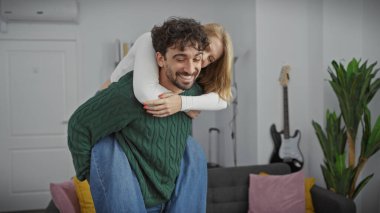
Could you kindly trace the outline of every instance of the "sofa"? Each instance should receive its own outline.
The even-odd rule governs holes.
[[[219,168],[209,169],[208,174],[207,213],[248,213],[248,204],[249,174],[258,174],[262,172],[273,175],[281,175],[290,174],[290,167],[284,163],[273,163],[275,164],[247,166],[223,168]],[[311,189],[311,195],[314,208],[316,213],[356,213],[356,208],[355,203],[341,195],[335,193],[315,185]]]
[[[207,205],[207,213],[247,213],[248,209],[248,198],[249,178],[249,174],[258,174],[262,172],[273,175],[279,175],[290,174],[290,167],[284,163],[275,163],[273,164],[261,165],[219,168],[213,168],[208,170],[208,182]],[[356,207],[354,202],[342,196],[322,188],[316,185],[314,185],[311,190],[313,205],[316,213],[356,213]],[[45,213],[58,213],[59,211],[51,200],[46,210]]]

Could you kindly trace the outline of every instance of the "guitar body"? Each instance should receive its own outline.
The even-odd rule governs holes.
[[[270,132],[273,140],[274,148],[270,160],[271,163],[278,162],[283,162],[287,163],[290,167],[292,172],[297,172],[303,168],[304,161],[303,156],[300,150],[299,145],[301,134],[299,130],[295,131],[294,135],[286,139],[283,131],[279,132],[276,129],[275,123],[271,125]]]
[[[304,161],[303,156],[301,152],[299,147],[299,143],[301,138],[301,134],[299,130],[296,130],[294,134],[294,135],[289,138],[285,138],[283,134],[281,136],[282,141],[279,153],[280,158],[285,162],[289,164],[291,168],[291,171],[294,172],[301,170],[303,167]]]

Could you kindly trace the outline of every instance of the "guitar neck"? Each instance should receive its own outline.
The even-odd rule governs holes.
[[[290,134],[289,119],[288,102],[288,88],[287,86],[283,86],[283,102],[284,108],[283,106],[284,114],[283,112],[284,118],[284,136],[286,139],[290,138]]]

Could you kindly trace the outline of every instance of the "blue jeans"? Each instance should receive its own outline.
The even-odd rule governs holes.
[[[127,157],[120,147],[115,138],[109,136],[100,140],[92,149],[90,176],[90,186],[95,208],[97,213],[117,213],[121,212],[142,213],[159,212],[176,213],[180,212],[197,213],[204,213],[206,209],[207,183],[207,162],[203,151],[201,147],[192,137],[188,136],[185,152],[181,162],[180,173],[176,181],[176,186],[169,201],[150,208],[146,208],[137,178],[131,168]]]

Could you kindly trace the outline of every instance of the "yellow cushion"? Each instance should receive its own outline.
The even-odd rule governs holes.
[[[89,184],[87,180],[83,181],[82,182],[78,180],[76,176],[73,179],[74,184],[77,196],[79,201],[81,212],[82,213],[94,213],[96,212],[90,190],[90,188]]]
[[[312,187],[315,183],[315,178],[311,177],[307,177],[309,178],[305,178],[305,193],[306,213],[310,213],[314,212],[314,209],[312,201],[311,193],[310,191]]]

